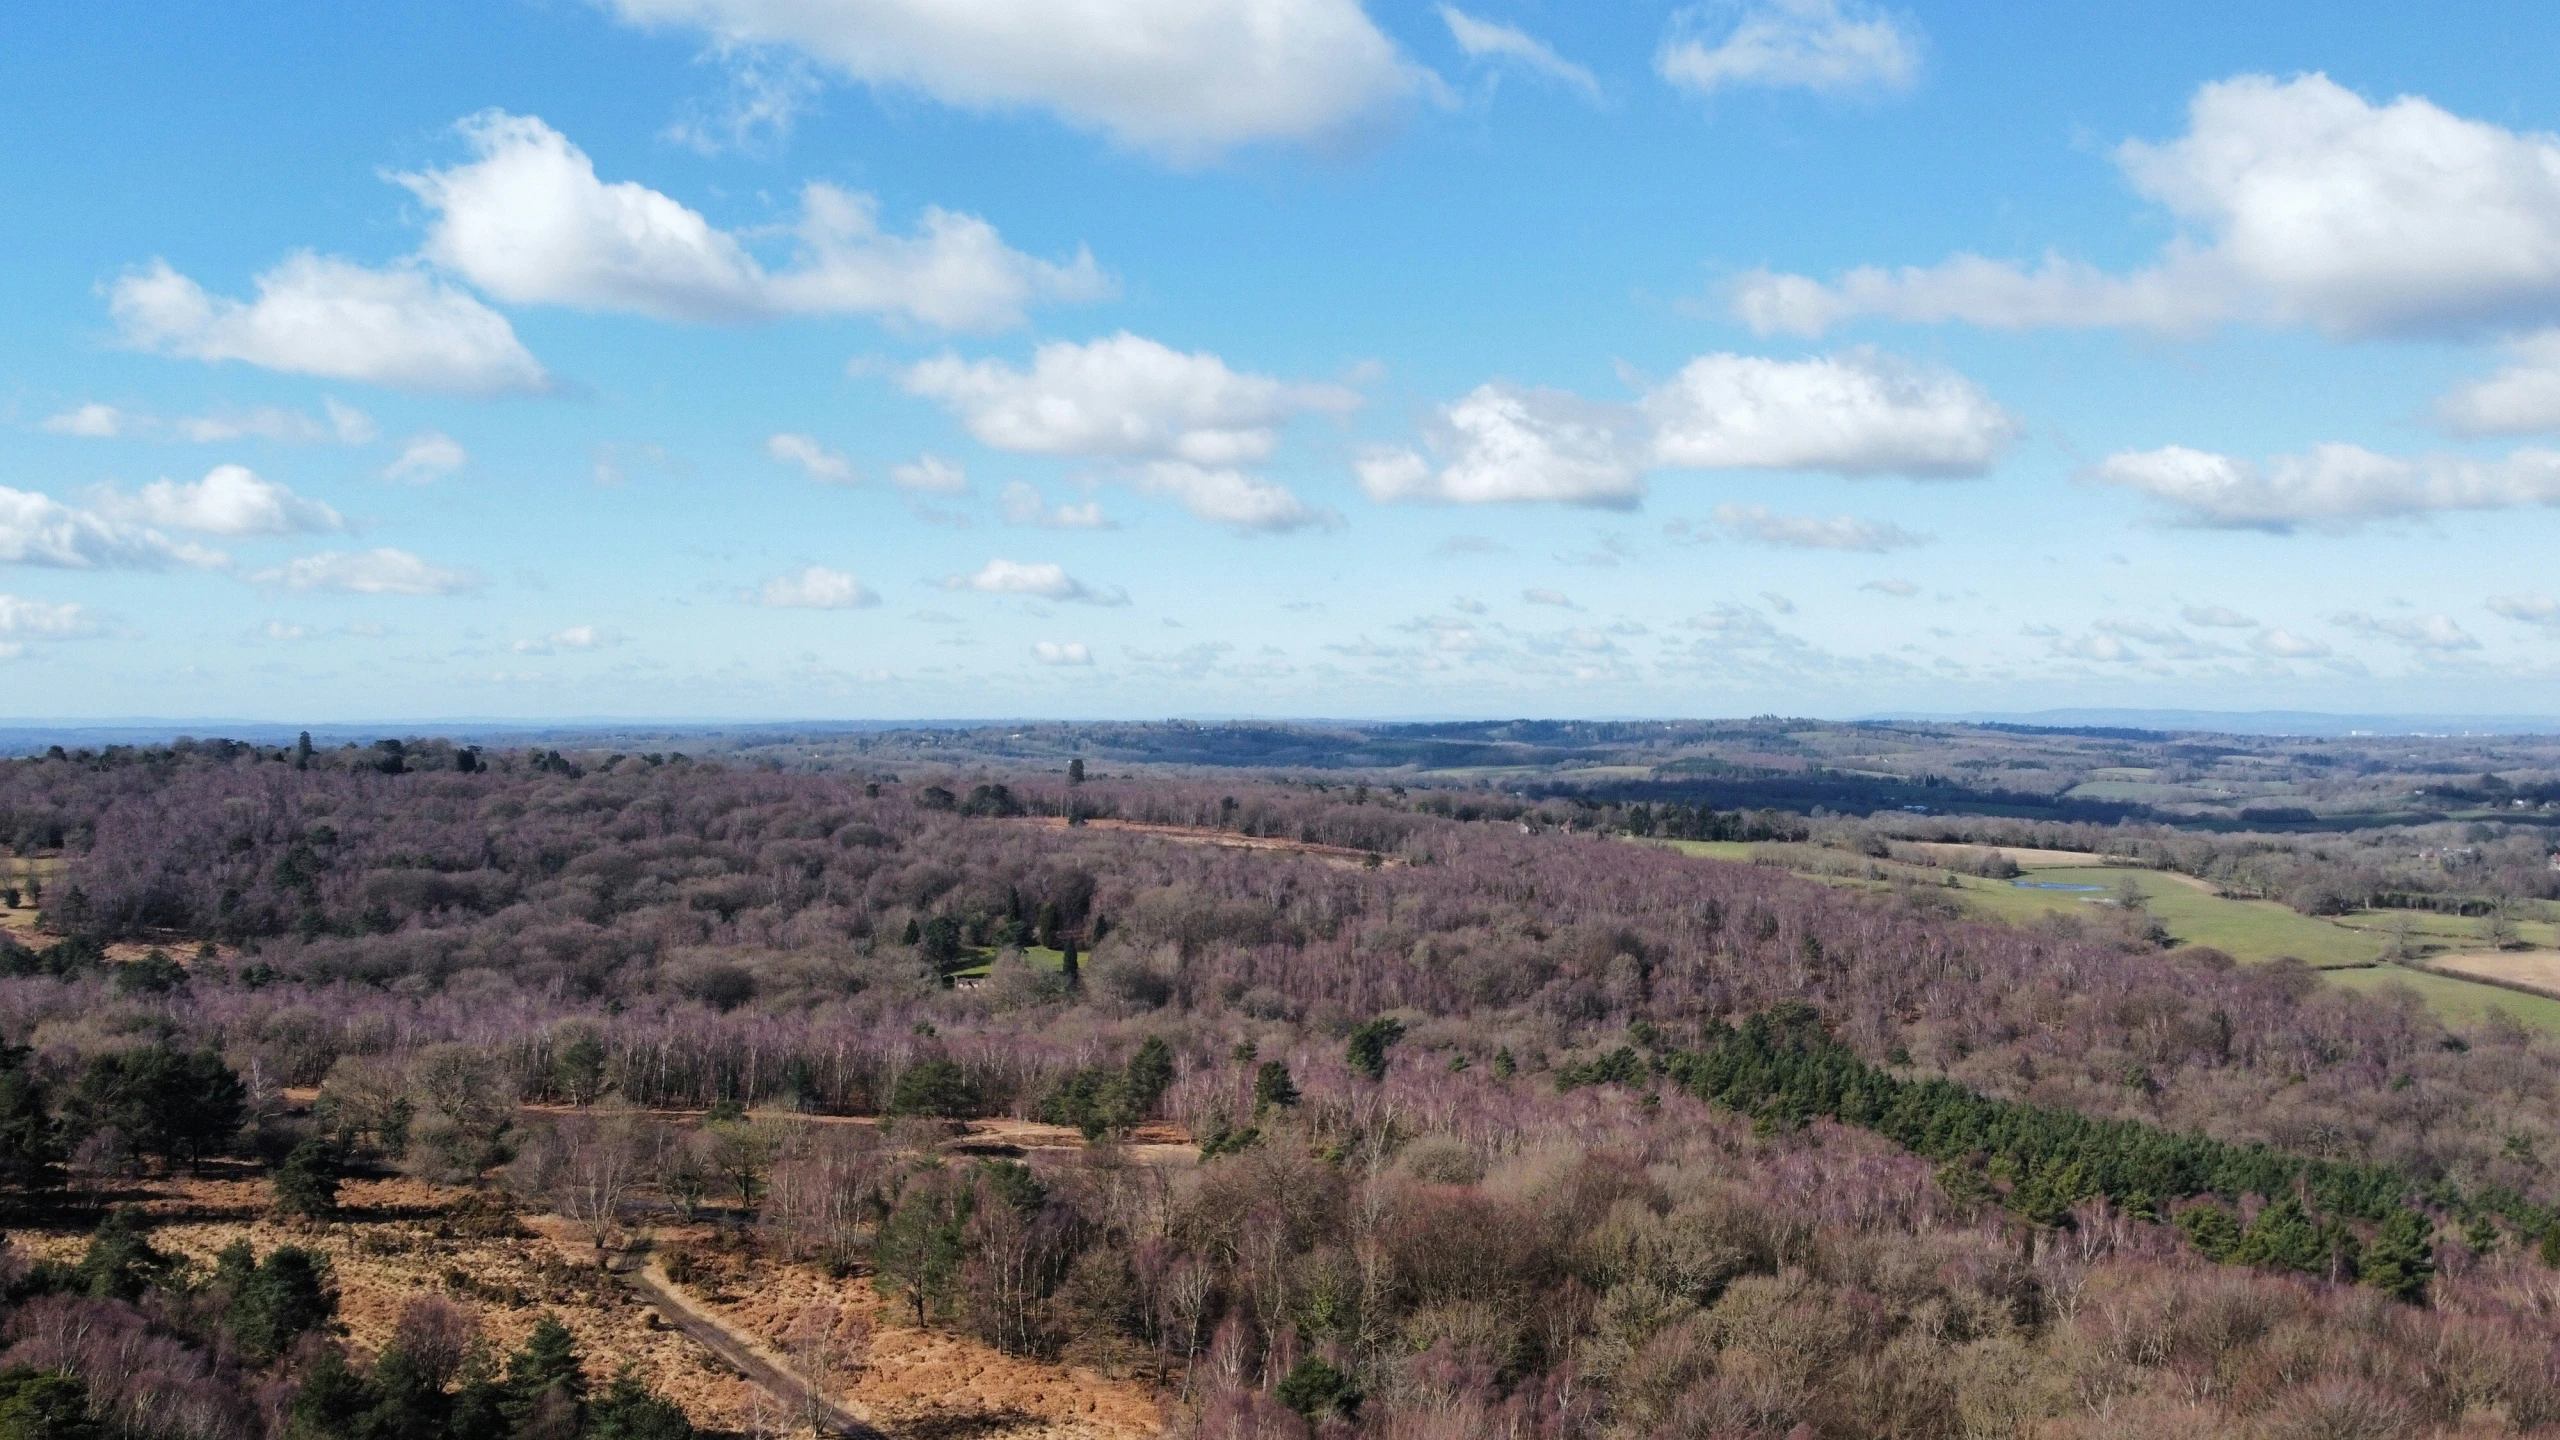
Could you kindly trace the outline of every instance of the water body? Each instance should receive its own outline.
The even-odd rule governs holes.
[[[2082,892],[2101,892],[2109,888],[2105,886],[2024,880],[2012,881],[2012,887],[2044,890]]]

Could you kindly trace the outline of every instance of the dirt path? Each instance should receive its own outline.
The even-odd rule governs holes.
[[[696,1305],[672,1285],[652,1259],[644,1268],[616,1272],[617,1278],[649,1304],[674,1328],[736,1369],[775,1398],[795,1417],[810,1414],[811,1389],[785,1363],[756,1340]],[[825,1428],[832,1433],[861,1440],[888,1440],[887,1434],[841,1407],[831,1397],[819,1396],[818,1404]]]
[[[1182,843],[1234,849],[1303,854],[1342,868],[1359,868],[1375,863],[1386,869],[1406,864],[1402,858],[1354,848],[1271,837],[1260,837],[1209,828],[1097,818],[1084,820],[1081,829],[1140,834]],[[1066,817],[1030,817],[1020,823],[1061,830],[1070,828]]]

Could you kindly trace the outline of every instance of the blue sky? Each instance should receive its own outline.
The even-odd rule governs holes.
[[[2560,17],[2516,7],[1879,7],[1836,1],[1362,4],[1357,0],[500,0],[498,4],[19,7],[0,23],[0,639],[0,716],[304,719],[1861,713],[2106,705],[2560,714],[2560,107],[2546,82]]]

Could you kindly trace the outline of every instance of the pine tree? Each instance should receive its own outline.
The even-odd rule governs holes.
[[[315,1137],[300,1141],[270,1179],[277,1211],[285,1215],[306,1218],[322,1218],[335,1211],[339,1184],[335,1161],[326,1143]]]
[[[2363,1282],[2384,1293],[2412,1304],[2422,1304],[2435,1268],[2429,1238],[2432,1227],[2424,1215],[2404,1208],[2385,1220],[2371,1246],[2364,1253],[2359,1271]]]

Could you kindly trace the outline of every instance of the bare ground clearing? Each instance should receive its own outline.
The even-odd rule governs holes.
[[[1083,821],[1081,829],[1139,834],[1181,843],[1206,845],[1221,848],[1302,854],[1344,867],[1364,867],[1374,861],[1387,868],[1404,865],[1402,858],[1352,848],[1279,838],[1251,836],[1215,829],[1096,818]],[[1031,817],[1022,822],[1054,829],[1070,828],[1066,817]]]

